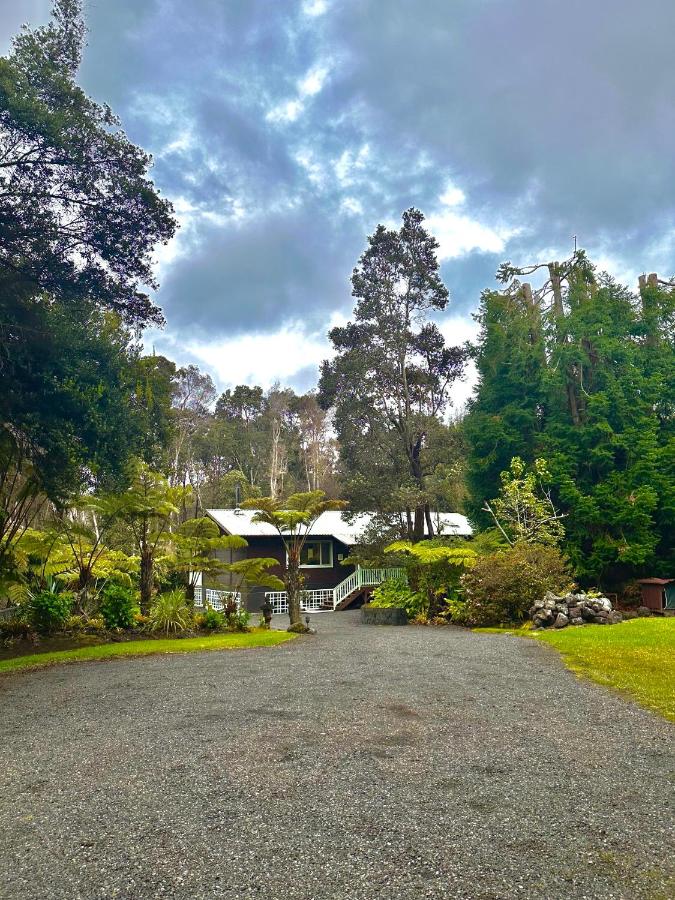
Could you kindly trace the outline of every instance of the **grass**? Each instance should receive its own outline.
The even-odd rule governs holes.
[[[485,633],[507,633],[540,640],[556,648],[561,654],[568,668],[580,676],[587,677],[600,684],[626,693],[644,706],[675,722],[675,617],[661,618],[636,618],[613,626],[588,625],[557,630],[536,631],[520,628],[476,629]]]
[[[163,654],[184,653],[223,650],[246,649],[258,647],[274,646],[297,636],[286,632],[260,629],[254,629],[250,632],[225,633],[193,638],[171,638],[99,644],[67,650],[38,653],[0,660],[0,674],[25,670],[36,669],[61,663]]]

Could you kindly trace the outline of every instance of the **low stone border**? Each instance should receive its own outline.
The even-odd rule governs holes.
[[[393,625],[398,626],[403,625],[407,625],[408,619],[407,614],[404,608],[391,607],[383,608],[364,606],[361,611],[361,620],[363,624],[372,625]]]

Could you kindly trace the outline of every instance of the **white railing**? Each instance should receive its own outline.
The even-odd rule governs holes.
[[[378,585],[386,580],[405,576],[405,570],[401,568],[380,568],[374,569],[357,567],[350,575],[333,589],[334,599],[334,608],[344,601],[349,595],[365,587]]]
[[[328,589],[306,590],[301,592],[300,606],[302,611],[309,612],[315,612],[325,608],[329,604],[332,608],[333,600],[333,589]],[[287,592],[283,591],[265,592],[265,599],[268,600],[272,607],[273,614],[287,613],[288,609]]]
[[[405,577],[405,570],[401,568],[390,568],[368,569],[357,567],[354,572],[333,588],[310,590],[306,590],[301,593],[301,610],[308,612],[314,612],[328,608],[334,609],[349,596],[365,587],[378,585],[388,579]],[[287,592],[283,591],[265,592],[265,598],[271,603],[273,614],[288,613]]]
[[[204,607],[209,604],[213,609],[220,611],[225,608],[226,604],[233,600],[239,610],[241,604],[241,594],[237,592],[226,591],[218,589],[206,588],[202,586],[196,586],[194,604],[198,607]]]

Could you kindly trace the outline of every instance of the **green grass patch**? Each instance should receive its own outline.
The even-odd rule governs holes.
[[[628,620],[616,625],[588,625],[557,630],[533,631],[520,628],[475,629],[482,632],[509,634],[540,640],[557,648],[569,669],[602,685],[625,692],[644,706],[675,722],[675,617],[661,618],[653,617]]]
[[[217,634],[192,638],[178,638],[156,639],[102,644],[80,647],[75,649],[32,654],[0,660],[0,673],[12,672],[29,669],[35,669],[60,663],[165,654],[244,649],[273,646],[296,637],[296,635],[280,631],[255,629],[250,632]]]

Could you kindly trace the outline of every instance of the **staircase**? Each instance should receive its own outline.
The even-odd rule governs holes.
[[[333,588],[313,590],[306,590],[302,592],[301,607],[303,611],[308,612],[341,610],[346,608],[368,587],[374,587],[388,579],[401,578],[405,577],[405,570],[401,568],[381,568],[373,569],[357,567],[354,572]],[[274,613],[285,613],[288,609],[286,592],[266,592],[265,597],[271,603]]]

